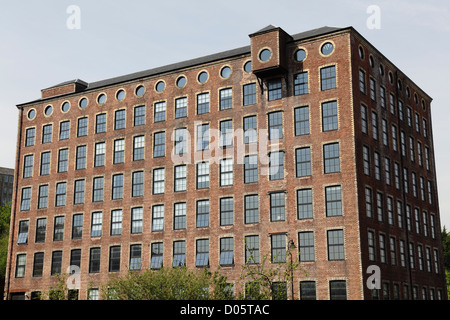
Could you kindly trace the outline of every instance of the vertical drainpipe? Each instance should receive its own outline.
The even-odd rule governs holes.
[[[17,136],[16,157],[16,161],[14,175],[15,173],[14,184],[14,194],[11,209],[10,232],[9,236],[10,236],[8,248],[8,253],[9,251],[7,266],[5,281],[5,299],[10,299],[10,283],[12,264],[12,256],[13,240],[15,232],[15,224],[17,208],[18,199],[19,195],[18,190],[18,185],[20,157],[20,148],[22,137],[23,115],[23,107],[18,107],[19,111],[18,132]]]

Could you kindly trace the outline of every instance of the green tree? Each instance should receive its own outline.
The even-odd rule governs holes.
[[[443,251],[444,257],[443,257],[447,283],[447,291],[450,295],[450,232],[447,232],[445,225],[442,232]]]
[[[9,235],[10,227],[11,209],[11,205],[12,204],[8,203],[0,207],[0,287],[1,297],[3,297],[3,291],[5,279],[8,250]]]

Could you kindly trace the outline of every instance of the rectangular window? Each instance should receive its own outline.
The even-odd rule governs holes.
[[[274,79],[268,81],[268,101],[278,100],[282,98],[282,83],[281,79]]]
[[[134,234],[142,233],[143,229],[143,208],[141,207],[131,208],[131,233]]]
[[[329,131],[337,130],[338,128],[338,118],[337,105],[337,101],[331,101],[323,103],[322,104],[322,127],[324,132]]]
[[[32,146],[36,145],[35,144],[35,140],[36,130],[35,128],[29,128],[27,129],[26,130],[25,147]]]
[[[284,234],[275,234],[271,235],[271,262],[274,263],[282,263],[286,262],[286,235]]]
[[[363,162],[364,174],[368,176],[370,176],[371,172],[370,158],[370,154],[369,149],[367,146],[363,146]]]
[[[228,238],[221,238],[220,241],[220,258],[219,263],[221,266],[228,265],[233,265],[234,263],[234,239],[230,237]]]
[[[158,132],[154,134],[154,138],[153,155],[154,158],[159,157],[164,157],[165,155],[165,132]]]
[[[35,242],[39,243],[41,242],[45,242],[46,236],[46,230],[47,222],[47,218],[39,218],[41,219],[37,219],[36,230]]]
[[[375,235],[373,231],[368,231],[368,255],[369,261],[376,261],[376,257],[375,242]]]
[[[197,189],[209,188],[209,162],[199,162],[201,163],[197,163],[196,168],[197,166]]]
[[[233,225],[233,198],[229,197],[231,198],[221,198],[220,201],[220,225],[222,226],[229,225]]]
[[[69,139],[70,133],[70,121],[64,121],[60,123],[60,131],[59,140],[65,140]]]
[[[185,265],[186,257],[186,246],[185,241],[177,241],[173,242],[173,262],[172,266],[175,267],[183,266]]]
[[[209,225],[209,208],[210,208],[209,204],[209,200],[198,200],[196,204],[196,227],[199,228],[204,227],[208,227]]]
[[[198,267],[204,267],[209,266],[209,240],[207,239],[198,239],[200,240],[196,240],[196,261],[195,266]]]
[[[100,237],[102,233],[102,212],[94,212],[92,213],[91,226],[91,237]]]
[[[384,205],[383,196],[382,194],[377,192],[376,195],[376,201],[377,211],[378,221],[382,222],[385,220],[384,215]]]
[[[197,97],[197,113],[198,115],[202,114],[209,113],[210,95],[209,93],[204,93],[202,94],[198,94]]]
[[[376,101],[376,84],[374,79],[372,78],[369,79],[370,93],[370,97],[372,101]]]
[[[343,230],[328,230],[327,232],[328,254],[328,260],[343,260],[345,259],[344,248],[344,237]]]
[[[366,92],[365,76],[365,72],[361,70],[359,70],[359,83],[360,91],[365,94]]]
[[[386,198],[387,206],[388,222],[390,225],[394,225],[394,213],[393,209],[394,209],[393,199],[392,197],[388,197]]]
[[[132,197],[139,197],[143,196],[144,190],[144,176],[143,178],[144,172],[142,171],[132,172]]]
[[[340,162],[339,147],[339,143],[331,143],[333,144],[328,144],[324,145],[323,149],[324,151],[324,173],[329,173],[340,172]]]
[[[185,165],[179,165],[181,166],[176,166],[174,169],[174,190],[175,192],[180,191],[186,191],[187,185],[187,166]]]
[[[275,139],[279,139],[283,138],[283,128],[282,111],[279,111],[275,112],[269,113],[268,118],[269,140]]]
[[[382,131],[383,143],[385,146],[389,146],[389,139],[388,134],[387,123],[386,119],[382,119]]]
[[[60,250],[52,252],[51,272],[51,275],[61,274],[62,256],[62,251],[58,251]]]
[[[21,197],[21,203],[20,210],[22,211],[26,211],[30,210],[31,196],[31,187],[25,187],[27,188],[22,188]]]
[[[251,105],[256,103],[256,83],[252,83],[243,86],[243,104],[244,106]]]
[[[50,125],[45,125],[43,126],[42,137],[42,142],[43,144],[47,143],[51,143],[52,141],[52,124],[48,124]]]
[[[188,133],[186,128],[182,128],[178,129],[175,129],[175,136],[174,153],[178,155],[179,154],[184,154],[188,151],[187,146],[187,141]]]
[[[81,265],[81,249],[74,249],[70,251],[70,266],[77,266],[79,269]]]
[[[107,118],[106,113],[104,113],[96,115],[96,134],[106,132],[107,120]]]
[[[321,68],[320,72],[321,76],[321,89],[322,91],[336,88],[336,70],[335,66],[331,66],[327,67]]]
[[[224,89],[220,90],[220,110],[231,109],[232,107],[232,88],[226,88],[228,89]]]
[[[219,127],[220,125],[220,139],[219,146],[222,147],[232,146],[233,142],[233,127],[232,120],[225,120],[220,122]]]
[[[341,186],[331,186],[325,188],[326,213],[327,218],[328,217],[333,216],[341,216],[342,214],[342,201]]]
[[[154,120],[155,124],[157,122],[165,121],[166,115],[166,102],[164,101],[162,102],[158,102],[154,104]]]
[[[257,117],[255,116],[247,116],[249,117],[244,117],[243,121],[244,123],[244,143],[246,144],[254,142],[258,141],[257,140]]]
[[[73,200],[74,205],[77,204],[82,204],[84,203],[85,191],[85,180],[81,179],[83,180],[76,180],[74,183],[74,202]]]
[[[102,177],[97,177],[93,179],[93,200],[91,201],[96,202],[103,201],[103,196],[104,182],[104,178]]]
[[[276,192],[270,194],[270,213],[271,221],[284,221],[285,219],[285,196],[284,192]]]
[[[309,91],[308,86],[308,72],[301,72],[301,73],[294,75],[294,95],[301,95],[308,94]]]
[[[57,207],[66,205],[66,188],[67,184],[66,182],[56,183],[56,197],[55,206]]]
[[[162,242],[160,243],[152,243],[151,248],[151,259],[150,268],[153,269],[159,269],[162,267],[163,259],[163,244]]]
[[[86,166],[87,148],[84,144],[84,146],[78,146],[76,150],[76,170],[86,169]]]
[[[271,152],[269,156],[269,180],[279,180],[284,178],[284,152]]]
[[[158,168],[160,169],[155,169],[153,172],[153,194],[162,194],[164,193],[165,185],[165,169],[163,168]]]
[[[244,157],[244,183],[247,183],[258,182],[258,172],[257,155],[249,155]]]
[[[299,220],[304,219],[308,219],[313,218],[313,206],[312,193],[312,189],[299,189],[301,190],[297,190],[297,216]]]
[[[330,281],[329,285],[330,289],[330,300],[347,300],[347,296],[346,281],[344,280],[333,280],[335,281]]]
[[[112,198],[113,200],[118,199],[122,199],[123,197],[123,183],[124,185],[123,178],[123,174],[112,175]]]
[[[83,214],[75,214],[73,215],[72,224],[72,239],[80,239],[82,238],[83,228]]]
[[[184,97],[175,100],[175,118],[178,118],[187,117],[187,99],[188,98]]]
[[[126,110],[119,110],[115,111],[115,118],[114,129],[116,130],[123,129],[125,128]]]
[[[391,185],[391,164],[390,159],[386,157],[385,160],[385,180],[387,185]]]
[[[100,272],[100,266],[101,248],[92,248],[90,249],[89,264],[89,273],[96,273]]]
[[[244,197],[244,218],[245,224],[256,223],[260,222],[259,221],[259,212],[258,195],[248,195]]]
[[[29,223],[28,219],[23,221],[20,221],[19,224],[18,237],[17,244],[26,244],[28,241]]]
[[[65,217],[63,216],[56,216],[54,220],[54,226],[53,241],[62,241],[64,237],[64,231]]]
[[[296,136],[309,134],[310,133],[309,112],[309,106],[302,106],[304,107],[299,107],[294,109],[295,123],[295,134]]]
[[[310,231],[306,231],[308,232],[299,232],[298,236],[299,252],[300,252],[299,257],[299,262],[314,261],[315,259],[314,238],[314,232]]]
[[[174,208],[174,230],[185,229],[186,229],[186,203],[175,203]]]
[[[113,210],[111,213],[111,219],[110,234],[111,236],[116,235],[121,235],[122,233],[122,220],[123,214],[122,210]]]
[[[202,124],[197,126],[197,151],[206,150],[209,148],[209,124]]]
[[[300,299],[303,300],[317,300],[316,293],[316,282],[314,281],[301,281],[300,284]]]
[[[255,264],[259,263],[259,237],[258,235],[255,235],[251,236],[246,236],[245,239],[246,250],[245,257],[246,264]]]
[[[108,271],[111,272],[116,272],[120,271],[121,248],[120,246],[119,246],[111,246],[109,252],[109,266]]]
[[[385,88],[381,86],[380,87],[380,99],[381,97],[380,103],[381,107],[385,109],[386,107],[386,97]]]
[[[296,149],[296,177],[300,177],[309,176],[311,175],[311,154],[310,147],[303,147],[305,148],[300,148]]]
[[[143,160],[144,158],[145,138],[145,136],[137,136],[133,138],[133,161]]]
[[[397,255],[396,240],[394,237],[390,237],[390,255],[391,265],[395,266],[396,264],[397,266]]]
[[[24,165],[23,174],[23,178],[28,178],[32,177],[33,173],[34,155],[28,155],[24,157]]]
[[[88,119],[87,117],[83,117],[78,119],[77,133],[77,137],[80,137],[87,136],[88,132]]]
[[[68,168],[68,149],[60,149],[58,153],[58,173],[67,172]]]
[[[366,211],[366,215],[368,218],[372,218],[373,216],[373,201],[372,190],[369,188],[365,188],[365,199]]]
[[[114,141],[114,156],[113,163],[116,164],[120,163],[124,163],[125,149],[125,140],[123,139],[119,139]]]
[[[141,268],[141,261],[142,245],[140,244],[130,245],[130,255],[129,270],[140,270]]]
[[[163,231],[164,229],[164,205],[154,205],[152,208],[152,232],[159,231]]]
[[[105,142],[95,143],[95,163],[94,165],[95,167],[104,166],[105,162],[105,151],[106,147],[105,146]]]
[[[226,186],[233,185],[233,159],[221,159],[220,162],[220,186]]]
[[[50,173],[50,169],[51,153],[49,152],[45,152],[41,154],[41,161],[40,174],[41,176],[46,175],[47,175]]]
[[[375,179],[377,180],[381,180],[381,171],[380,154],[378,152],[374,152],[374,159],[375,175]]]
[[[378,140],[378,118],[376,113],[374,112],[372,112],[372,135],[375,140]]]
[[[381,234],[379,234],[379,238],[380,254],[380,262],[382,263],[386,263],[386,250],[385,235]]]
[[[134,108],[134,126],[138,126],[145,125],[145,117],[146,111],[145,106],[138,106]]]

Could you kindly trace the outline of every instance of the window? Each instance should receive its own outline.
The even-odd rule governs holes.
[[[298,219],[306,219],[313,218],[313,212],[312,193],[312,189],[299,189],[301,190],[297,190],[297,215]]]
[[[29,220],[19,221],[19,226],[18,235],[17,244],[26,244],[28,241],[29,224]]]
[[[257,182],[258,180],[258,172],[257,155],[249,155],[244,157],[244,183],[248,183]]]
[[[280,151],[281,152],[274,152],[270,153],[269,158],[269,180],[276,180],[283,179],[284,177],[284,152]]]
[[[384,234],[380,234],[379,237],[380,256],[380,262],[382,263],[386,263],[386,247],[385,236]]]
[[[152,232],[157,231],[163,231],[164,229],[164,205],[154,205],[152,208]]]
[[[185,229],[186,229],[186,203],[175,203],[174,208],[174,230]]]
[[[33,173],[33,169],[34,157],[33,155],[28,155],[24,157],[24,165],[23,174],[23,178],[28,178],[32,177]]]
[[[107,120],[106,113],[103,113],[96,115],[96,134],[106,132]]]
[[[316,300],[316,282],[314,281],[301,281],[300,284],[300,299],[303,300]]]
[[[28,128],[27,130],[26,128],[25,146],[26,147],[30,146],[34,146],[35,145],[35,141],[36,129],[34,128]]]
[[[146,125],[145,124],[145,115],[146,111],[145,106],[138,106],[134,108],[134,126]]]
[[[274,79],[268,81],[268,99],[269,101],[278,100],[282,98],[282,83],[281,79]]]
[[[124,129],[125,127],[126,110],[119,110],[115,111],[115,117],[114,128],[115,130]]]
[[[362,132],[366,134],[368,133],[368,128],[367,111],[367,107],[363,105],[361,105],[361,116],[362,128]]]
[[[257,117],[255,116],[247,116],[249,117],[244,117],[243,121],[244,123],[244,143],[246,144],[254,142],[258,141],[257,140]]]
[[[376,113],[374,112],[372,112],[372,133],[373,139],[378,140],[378,118]]]
[[[378,192],[376,194],[376,201],[377,211],[378,221],[382,222],[385,220],[384,215],[384,209],[383,198],[383,194],[382,194]]]
[[[111,236],[116,235],[121,235],[122,233],[122,219],[123,215],[122,210],[113,210],[111,213],[111,225],[110,234]]]
[[[209,266],[209,240],[207,239],[198,239],[200,240],[196,240],[196,264],[195,262],[196,267],[204,267]]]
[[[60,123],[60,131],[59,140],[64,140],[69,139],[70,133],[70,121],[64,121]]]
[[[56,183],[56,197],[55,206],[57,207],[66,205],[66,187],[67,183],[66,182]]]
[[[233,265],[234,263],[234,239],[230,237],[228,238],[221,238],[220,241],[220,258],[219,263],[221,266],[228,265]]]
[[[133,161],[143,160],[144,158],[145,137],[146,136],[137,136],[133,138]]]
[[[270,194],[270,211],[271,221],[284,221],[285,219],[285,196],[284,192],[276,192]]]
[[[162,102],[158,102],[154,104],[154,120],[155,124],[157,122],[165,121],[166,115],[166,102],[164,101]]]
[[[377,180],[381,180],[381,171],[380,154],[378,152],[374,152],[374,159],[375,175],[375,179]]]
[[[85,184],[85,180],[76,180],[74,184],[74,199],[73,203],[76,204],[83,204],[84,202]]]
[[[102,233],[102,212],[94,212],[92,213],[91,228],[91,237],[100,237]]]
[[[275,234],[271,235],[271,262],[274,263],[282,263],[286,262],[286,235],[284,234]]]
[[[120,271],[120,265],[121,251],[121,247],[119,246],[111,246],[109,252],[109,266],[108,271],[111,272],[116,272]]]
[[[221,159],[220,162],[220,186],[226,186],[233,185],[233,159]]]
[[[42,141],[43,144],[47,143],[51,143],[52,141],[52,124],[48,124],[50,125],[45,125],[43,126]]]
[[[308,72],[301,72],[301,73],[294,75],[294,95],[299,95],[308,94],[309,91],[308,86]]]
[[[344,239],[343,230],[328,230],[327,232],[328,250],[328,260],[343,260],[345,259],[344,250]]]
[[[20,211],[26,211],[30,210],[31,196],[31,187],[25,187],[27,188],[22,188],[21,201]]]
[[[197,97],[197,113],[198,115],[202,114],[209,113],[210,94],[208,93],[204,93],[202,94],[198,94]]]
[[[392,127],[392,146],[394,151],[397,151],[398,150],[398,146],[397,131],[395,126],[393,124]]]
[[[209,148],[209,124],[202,124],[197,126],[197,151],[206,150]]]
[[[70,251],[70,266],[77,266],[79,269],[81,265],[81,249],[74,249]]]
[[[329,102],[322,103],[322,127],[324,132],[328,131],[337,130],[338,128],[337,104],[337,102],[335,101],[331,101]]]
[[[72,239],[80,239],[82,238],[83,228],[83,214],[75,214],[73,215],[72,224]]]
[[[365,72],[361,70],[359,70],[359,83],[360,91],[365,94],[366,93],[365,76]]]
[[[335,281],[330,281],[330,300],[347,300],[346,280],[333,280]]]
[[[186,191],[187,185],[187,169],[186,165],[179,165],[181,166],[176,166],[174,169],[174,190],[175,192],[180,191]]]
[[[310,132],[309,115],[309,106],[302,106],[304,107],[299,107],[294,109],[295,123],[295,134],[296,136],[309,134]]]
[[[77,133],[77,137],[80,137],[87,136],[88,130],[88,118],[86,117],[82,117],[84,118],[79,118],[78,121]]]
[[[370,78],[369,81],[370,90],[370,94],[371,100],[376,101],[376,84],[374,79],[372,78]]]
[[[390,145],[389,144],[389,139],[388,134],[387,123],[386,119],[382,119],[382,130],[383,144],[386,146]]]
[[[123,139],[119,139],[114,141],[114,158],[113,163],[115,164],[122,163],[124,162],[125,148],[125,140]]]
[[[310,176],[311,174],[311,154],[310,147],[304,147],[306,148],[302,148],[296,149],[296,175],[297,177]]]
[[[160,194],[164,193],[165,183],[165,170],[164,168],[160,168],[158,169],[154,169],[153,174],[153,194]]]
[[[208,188],[209,188],[209,162],[199,162],[201,163],[197,163],[196,168],[197,166],[197,189]]]
[[[245,224],[256,223],[260,222],[259,221],[259,214],[258,195],[246,195],[244,198],[244,220]]]
[[[299,257],[299,262],[314,261],[315,259],[314,238],[314,232],[310,231],[306,231],[308,232],[299,232],[298,236],[299,252],[300,252]]]
[[[229,197],[231,198],[221,198],[220,201],[220,224],[221,226],[228,225],[233,225],[233,198]]]
[[[175,138],[174,153],[177,154],[185,154],[187,151],[187,139],[188,133],[186,128],[182,128],[178,129],[175,129]]]
[[[162,267],[163,259],[163,243],[152,243],[151,248],[151,259],[150,268],[153,269],[159,269]]]
[[[76,150],[76,170],[86,169],[86,160],[87,154],[86,156],[87,148],[84,144],[84,146],[78,146]]]
[[[141,207],[131,208],[131,233],[133,234],[142,233],[143,229],[143,208]]]
[[[105,142],[95,143],[95,163],[94,165],[95,167],[104,166],[105,162]]]
[[[122,199],[123,197],[123,174],[112,175],[112,198],[113,200],[118,199]]]
[[[365,188],[365,196],[366,212],[366,216],[370,218],[374,217],[373,216],[372,194],[372,190],[369,188]]]
[[[58,153],[58,173],[67,172],[68,168],[68,149],[60,149]]]
[[[186,252],[185,241],[175,241],[173,244],[173,262],[172,266],[175,267],[184,266],[185,264],[186,256]]]
[[[130,255],[129,270],[140,270],[141,268],[141,259],[142,245],[140,244],[130,245]]]
[[[232,120],[225,120],[220,122],[220,141],[219,145],[220,147],[224,147],[231,146],[233,143],[233,129]]]
[[[228,89],[224,89],[220,90],[220,110],[231,109],[232,107],[232,88],[226,88]]]
[[[178,118],[187,117],[187,99],[188,98],[184,97],[175,100],[175,118]]]
[[[154,158],[159,157],[164,157],[165,153],[165,132],[158,132],[154,134],[154,143],[153,156]]]
[[[282,115],[282,111],[279,111],[275,112],[269,113],[268,118],[269,140],[275,139],[279,139],[283,138],[283,126]]]
[[[54,226],[53,241],[62,241],[64,237],[64,229],[65,217],[63,216],[56,216],[54,222]]]
[[[321,68],[320,72],[321,76],[321,89],[322,91],[336,88],[336,70],[335,66],[331,66],[327,67]]]
[[[45,242],[46,236],[46,232],[47,218],[39,218],[41,219],[37,219],[36,230],[35,242],[39,243],[41,242]]]
[[[391,265],[397,265],[397,254],[396,243],[396,239],[394,237],[390,237],[390,253]]]
[[[376,257],[375,242],[375,236],[373,231],[368,231],[368,255],[369,261],[376,261]]]
[[[103,194],[104,182],[104,178],[102,177],[97,177],[93,179],[93,200],[91,201],[96,202],[103,201]]]
[[[246,236],[245,239],[246,250],[245,254],[245,258],[246,264],[255,264],[259,263],[259,237],[258,235],[254,235],[252,236]]]
[[[381,86],[380,87],[380,99],[381,97],[380,103],[381,107],[385,109],[386,107],[386,95],[385,88]]]
[[[51,275],[61,274],[62,256],[62,251],[58,251],[60,250],[56,251],[53,251],[52,254],[51,271]]]
[[[333,144],[328,144],[324,145],[324,171],[325,173],[329,173],[340,172],[340,168],[339,149],[339,143],[331,143]]]
[[[99,248],[92,248],[90,249],[89,264],[89,273],[96,273],[100,272],[100,263],[101,249]]]
[[[325,188],[326,213],[327,218],[328,217],[335,216],[341,216],[342,214],[342,205],[341,190],[341,186],[331,186]]]
[[[50,167],[51,153],[49,152],[45,152],[41,154],[41,163],[40,174],[41,176],[46,175],[48,175],[50,172]]]
[[[196,204],[196,227],[199,228],[204,227],[208,227],[209,225],[209,208],[210,208],[209,204],[209,200],[198,200]]]
[[[243,86],[243,104],[244,106],[251,105],[256,103],[256,83],[252,83]]]
[[[139,197],[143,196],[144,186],[144,176],[143,178],[144,172],[142,171],[132,172],[132,197]]]

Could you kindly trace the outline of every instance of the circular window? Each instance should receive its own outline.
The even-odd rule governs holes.
[[[207,72],[204,71],[200,73],[198,77],[198,81],[201,83],[206,83],[207,79],[208,81],[208,76]]]
[[[36,111],[33,109],[31,109],[28,113],[28,119],[32,120],[34,119],[36,115]]]
[[[231,68],[227,66],[223,68],[222,69],[220,75],[224,78],[228,78],[231,74]]]
[[[116,95],[117,100],[121,101],[124,100],[125,96],[125,91],[123,90],[119,90]]]
[[[181,88],[185,86],[186,84],[186,79],[183,75],[182,77],[179,77],[176,82],[177,87]]]
[[[264,62],[269,60],[271,58],[272,54],[270,50],[269,49],[265,49],[261,51],[259,55],[260,60]]]
[[[165,83],[163,81],[159,81],[156,85],[156,90],[157,92],[161,92],[164,91],[165,87]]]
[[[97,102],[101,105],[105,103],[106,101],[106,94],[103,94],[103,93],[99,95],[97,99]]]
[[[145,91],[145,87],[141,85],[137,87],[136,90],[136,95],[140,97],[142,97],[144,95]]]
[[[321,53],[324,55],[329,55],[333,52],[334,48],[333,44],[330,42],[328,42],[324,44],[321,48]]]
[[[295,56],[295,60],[298,62],[302,62],[306,57],[306,51],[302,49],[300,49],[296,51]]]
[[[63,112],[68,112],[70,108],[70,103],[66,101],[66,102],[63,103],[61,109]]]
[[[88,101],[86,98],[82,98],[79,103],[79,106],[83,109],[87,107]]]
[[[249,61],[245,63],[244,66],[244,70],[245,72],[250,73],[252,70],[252,65],[251,61]]]
[[[50,116],[52,114],[53,110],[52,106],[47,106],[45,109],[45,114],[46,116]]]

